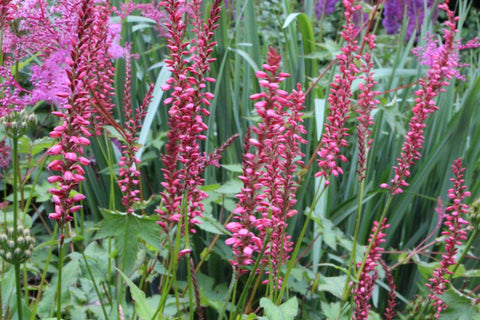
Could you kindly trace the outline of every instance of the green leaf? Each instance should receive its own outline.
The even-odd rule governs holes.
[[[242,165],[240,164],[230,164],[226,165],[222,165],[220,166],[227,170],[231,172],[238,173],[243,173]]]
[[[116,268],[117,270],[124,279],[127,284],[130,288],[131,294],[135,302],[135,310],[140,318],[143,319],[150,320],[154,317],[155,311],[150,305],[147,301],[146,297],[144,292],[137,287],[126,275]]]
[[[289,14],[285,20],[285,21],[282,27],[283,29],[287,28],[290,24],[290,23],[294,21],[296,17],[302,14],[300,13],[296,12],[298,13],[293,13]]]
[[[104,217],[100,225],[96,238],[114,237],[115,246],[119,253],[124,272],[128,274],[132,272],[136,261],[137,255],[141,247],[140,245],[142,241],[158,249],[160,242],[159,228],[156,222],[156,217],[140,216],[133,214],[126,214],[101,208],[101,212]]]
[[[216,218],[209,214],[205,213],[204,213],[203,217],[199,218],[196,219],[202,222],[198,225],[197,225],[200,229],[211,233],[225,235],[231,235],[231,233],[223,227],[223,226]]]
[[[239,180],[229,180],[219,188],[216,190],[214,191],[216,192],[224,194],[236,194],[240,192],[242,190],[240,190],[243,185],[243,183]]]
[[[341,298],[342,297],[344,285],[347,280],[347,275],[343,275],[341,276],[327,277],[321,276],[319,282],[321,283],[317,286],[317,290],[322,291],[326,291],[339,298]]]
[[[323,302],[321,303],[323,315],[328,319],[326,320],[332,320],[336,319],[339,314],[341,314],[341,306],[340,302],[330,303]]]
[[[270,299],[263,297],[260,301],[260,305],[264,308],[264,312],[267,317],[259,317],[259,319],[272,320],[293,320],[296,315],[298,311],[298,303],[296,297],[293,297],[284,303],[279,306],[275,305]]]
[[[439,319],[442,320],[464,320],[479,319],[480,315],[478,308],[475,307],[475,299],[466,296],[455,290],[450,289],[446,292],[440,297],[442,301],[446,303],[448,306],[447,310],[443,311]]]

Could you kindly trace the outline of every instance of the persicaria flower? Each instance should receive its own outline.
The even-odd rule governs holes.
[[[237,197],[239,201],[234,212],[236,221],[226,225],[227,229],[232,232],[232,237],[226,240],[226,244],[231,245],[235,257],[231,262],[234,267],[241,272],[245,272],[242,266],[252,264],[254,255],[260,253],[264,247],[262,262],[267,268],[266,274],[271,274],[274,282],[272,286],[278,289],[282,280],[279,274],[280,266],[287,260],[292,247],[290,236],[286,234],[287,218],[297,214],[294,209],[296,186],[295,171],[302,162],[303,155],[299,145],[306,142],[302,135],[306,133],[301,120],[305,97],[299,84],[290,94],[280,88],[280,83],[290,75],[280,72],[280,56],[270,47],[264,70],[256,73],[260,86],[264,88],[263,92],[251,95],[251,99],[255,101],[255,108],[262,121],[250,129],[245,137],[243,163],[243,173],[239,178],[244,185]]]
[[[363,55],[364,60],[360,69],[363,75],[359,77],[365,81],[359,84],[359,88],[361,92],[359,96],[357,112],[359,116],[357,118],[359,123],[357,127],[358,162],[357,172],[359,176],[360,181],[364,179],[366,170],[367,160],[367,154],[372,142],[369,138],[371,131],[370,127],[373,125],[373,120],[371,116],[371,112],[379,102],[375,97],[379,92],[372,89],[377,82],[373,78],[373,61],[371,53],[375,46],[375,35],[369,33],[364,39],[368,46],[370,52],[365,52]]]
[[[362,270],[354,291],[355,312],[351,319],[358,320],[364,320],[368,319],[369,311],[371,306],[369,303],[375,282],[378,277],[378,273],[376,269],[380,260],[383,249],[379,246],[385,242],[386,233],[381,232],[390,226],[386,223],[386,219],[379,224],[376,220],[368,241],[371,243],[371,248],[366,259],[363,270]],[[357,268],[361,268],[361,263],[357,263]],[[375,234],[377,234],[375,238],[373,238]]]
[[[353,16],[356,11],[361,9],[360,5],[354,6],[354,0],[344,0],[346,24],[342,33],[345,43],[344,47],[341,49],[342,53],[337,56],[340,72],[340,74],[335,75],[335,79],[331,86],[331,92],[328,99],[330,106],[329,116],[327,117],[328,123],[325,124],[325,132],[322,137],[320,150],[318,153],[319,158],[318,163],[320,171],[316,173],[316,177],[323,176],[325,179],[325,185],[329,184],[328,178],[332,175],[337,176],[344,173],[337,161],[347,161],[346,157],[340,154],[340,148],[347,145],[345,138],[348,134],[345,125],[347,119],[350,106],[350,97],[352,96],[351,87],[359,70],[354,61],[359,58],[357,51],[359,48],[356,38],[357,34],[357,30],[353,21]]]
[[[466,189],[463,173],[465,169],[462,165],[462,160],[457,158],[452,166],[452,171],[455,177],[449,180],[453,182],[453,188],[448,190],[448,196],[451,200],[452,204],[446,208],[446,216],[444,224],[447,229],[441,233],[446,237],[445,244],[445,253],[441,257],[440,266],[435,269],[431,278],[429,279],[430,283],[426,284],[430,289],[429,298],[434,302],[435,312],[435,317],[439,318],[440,314],[448,307],[438,296],[443,294],[447,288],[449,281],[447,275],[453,274],[448,268],[456,264],[456,256],[458,248],[467,237],[466,227],[469,223],[464,218],[468,213],[468,206],[462,202],[471,195]]]
[[[443,87],[448,86],[449,82],[447,80],[452,78],[458,73],[457,69],[459,65],[458,58],[459,43],[453,39],[458,31],[455,24],[458,19],[448,7],[448,1],[438,6],[447,13],[448,20],[445,21],[444,38],[444,43],[439,46],[437,50],[429,49],[429,52],[433,54],[429,60],[422,56],[422,61],[426,60],[430,66],[425,77],[419,80],[421,88],[415,91],[416,99],[414,100],[415,105],[412,109],[413,115],[410,120],[409,125],[410,128],[406,135],[400,158],[398,158],[398,165],[393,167],[395,174],[390,186],[386,183],[381,184],[381,187],[387,189],[394,195],[403,192],[403,188],[409,185],[406,180],[410,175],[410,168],[421,155],[420,151],[423,147],[424,137],[423,133],[426,126],[425,122],[429,115],[438,109],[434,100],[438,93],[444,91]]]
[[[195,232],[194,225],[200,223],[196,218],[202,215],[203,207],[201,200],[207,197],[206,193],[198,188],[203,182],[201,175],[205,168],[207,156],[200,151],[200,142],[206,139],[204,133],[208,128],[202,118],[209,115],[207,108],[213,98],[213,94],[205,92],[206,82],[216,81],[206,76],[214,59],[210,55],[216,42],[212,41],[221,9],[219,0],[213,1],[208,21],[201,20],[201,1],[195,0],[188,4],[183,0],[169,0],[159,3],[165,9],[169,16],[169,22],[165,24],[169,34],[168,47],[172,55],[165,61],[173,75],[161,89],[166,90],[171,90],[171,96],[164,101],[165,105],[170,105],[169,114],[169,125],[170,129],[167,135],[166,153],[163,157],[163,171],[165,180],[161,185],[166,189],[161,194],[164,208],[156,210],[160,216],[159,225],[167,232],[178,221],[177,217],[183,217],[188,214],[188,223],[184,227],[185,232]],[[196,35],[195,40],[185,41],[186,25],[182,19],[183,14],[187,12],[190,16],[193,26],[192,32]],[[181,207],[182,199],[185,199],[185,207]]]
[[[56,187],[50,189],[55,206],[55,212],[50,214],[50,218],[56,220],[61,229],[61,241],[63,241],[63,234],[65,223],[73,219],[71,214],[81,209],[79,202],[85,198],[83,194],[78,194],[75,190],[79,183],[85,180],[85,172],[81,165],[87,165],[91,162],[84,157],[84,147],[90,144],[89,138],[96,130],[93,122],[95,118],[91,109],[90,83],[86,82],[85,74],[93,74],[92,68],[98,68],[100,75],[104,75],[105,65],[109,66],[109,56],[105,54],[107,45],[100,43],[107,40],[105,29],[109,28],[105,21],[105,17],[109,15],[110,9],[107,4],[96,4],[95,1],[82,0],[72,18],[76,22],[75,29],[76,35],[70,39],[72,48],[67,59],[68,68],[66,70],[68,86],[60,96],[65,99],[62,110],[53,112],[63,122],[51,132],[50,136],[61,140],[47,151],[52,155],[60,157],[60,159],[55,159],[47,166],[51,170],[60,172],[48,179],[50,183],[57,183]],[[106,87],[99,86],[100,91],[95,102],[99,104],[103,102],[107,105],[110,95],[101,91]],[[104,98],[98,100],[100,95]],[[98,93],[92,92],[94,96]]]

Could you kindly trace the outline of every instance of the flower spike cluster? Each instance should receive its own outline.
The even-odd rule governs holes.
[[[232,237],[226,240],[226,244],[232,246],[234,257],[231,263],[240,272],[246,272],[242,267],[253,263],[253,255],[265,248],[262,263],[271,267],[266,272],[274,279],[273,287],[278,287],[282,284],[278,269],[287,260],[292,247],[290,236],[286,235],[287,219],[297,213],[293,208],[296,202],[295,195],[297,187],[294,174],[299,165],[303,163],[300,159],[304,156],[300,149],[300,144],[307,143],[302,136],[305,132],[302,121],[305,98],[300,85],[290,94],[279,88],[280,83],[290,75],[280,72],[280,64],[281,56],[270,47],[267,60],[268,64],[263,65],[264,71],[258,71],[256,75],[264,92],[253,94],[250,98],[255,101],[255,108],[262,121],[249,130],[245,138],[245,152],[243,156],[243,173],[239,178],[244,185],[237,197],[239,201],[234,212],[236,221],[228,223],[225,227],[232,232]]]
[[[173,75],[164,86],[163,90],[172,90],[171,96],[164,101],[166,105],[170,105],[169,113],[170,117],[168,122],[170,130],[167,134],[166,154],[162,158],[164,165],[163,171],[165,180],[162,184],[165,189],[161,194],[164,208],[157,210],[160,216],[159,225],[167,231],[180,220],[184,221],[183,215],[188,213],[188,225],[184,225],[185,232],[196,232],[192,227],[200,222],[195,218],[202,215],[203,207],[200,201],[208,196],[198,188],[203,182],[201,174],[204,170],[205,156],[200,150],[200,142],[206,139],[204,133],[208,128],[202,118],[209,115],[207,108],[214,96],[210,93],[205,91],[206,82],[215,82],[205,74],[210,70],[209,64],[215,60],[210,55],[216,42],[212,41],[221,9],[219,0],[215,0],[212,4],[208,21],[203,21],[200,17],[201,13],[200,9],[201,1],[196,0],[189,4],[183,0],[168,0],[160,3],[165,9],[169,16],[169,22],[165,24],[169,34],[168,45],[171,55],[170,59],[165,61]],[[188,41],[184,40],[187,27],[182,18],[185,13],[190,15],[196,39]],[[181,199],[186,196],[186,207],[181,209]]]
[[[145,116],[147,108],[152,99],[154,86],[151,84],[142,104],[134,114],[131,102],[131,56],[128,48],[126,48],[125,56],[126,60],[126,78],[124,88],[124,96],[123,111],[125,115],[125,140],[122,146],[122,156],[119,162],[120,167],[119,172],[120,179],[118,180],[118,184],[123,195],[122,202],[129,215],[134,212],[133,204],[141,199],[137,196],[140,192],[138,187],[139,183],[140,172],[137,167],[142,161],[135,156],[139,148],[136,143],[138,139],[136,135],[141,127],[141,122]]]
[[[445,22],[444,35],[444,43],[439,46],[437,50],[429,50],[432,54],[429,60],[429,68],[426,76],[419,81],[421,88],[416,91],[415,105],[412,109],[413,115],[409,123],[410,128],[405,137],[405,141],[402,150],[397,166],[394,166],[395,176],[391,181],[391,185],[384,183],[380,186],[387,189],[394,195],[403,192],[403,188],[409,185],[406,180],[410,175],[410,168],[421,156],[420,152],[423,147],[424,139],[424,130],[426,126],[425,122],[429,115],[438,109],[434,100],[438,93],[444,91],[444,87],[449,85],[448,80],[454,78],[458,73],[457,69],[459,66],[458,55],[459,43],[453,39],[458,31],[456,27],[456,22],[459,18],[454,16],[454,12],[449,9],[447,0],[438,7],[446,12],[448,18]],[[425,57],[421,59],[424,61]]]
[[[456,256],[458,248],[466,238],[467,240],[465,228],[469,223],[462,216],[468,214],[468,206],[462,203],[466,197],[470,197],[470,192],[465,190],[467,188],[464,184],[463,172],[466,170],[462,165],[462,160],[457,158],[452,166],[452,171],[455,177],[449,180],[454,183],[453,188],[448,190],[448,196],[451,200],[452,204],[446,208],[447,215],[444,223],[446,230],[442,232],[442,235],[447,237],[445,241],[445,254],[442,255],[442,259],[438,268],[434,270],[432,277],[427,285],[430,289],[429,298],[434,302],[435,312],[435,317],[438,318],[442,312],[448,307],[438,296],[443,294],[447,288],[449,281],[446,276],[453,274],[448,268],[456,264]]]
[[[56,220],[61,228],[65,227],[65,223],[73,219],[71,214],[81,209],[80,201],[86,199],[84,195],[74,191],[80,182],[85,180],[84,176],[85,172],[82,166],[87,166],[91,163],[84,155],[84,147],[90,144],[89,138],[92,134],[91,129],[93,115],[88,85],[86,80],[93,59],[105,59],[109,58],[102,55],[92,47],[96,40],[102,39],[102,30],[106,27],[105,22],[101,17],[106,15],[105,11],[109,12],[109,5],[96,5],[94,1],[82,0],[76,14],[77,20],[76,31],[77,37],[71,37],[72,47],[66,61],[69,67],[66,71],[68,78],[66,82],[69,86],[65,91],[56,93],[60,98],[65,99],[66,103],[62,105],[62,111],[56,111],[52,113],[63,120],[62,124],[54,128],[50,135],[53,138],[59,139],[59,142],[48,150],[49,155],[60,156],[48,165],[48,169],[61,173],[49,177],[48,181],[58,186],[50,189],[55,205],[55,212],[50,214],[49,218]],[[101,100],[108,100],[107,95]]]
[[[368,44],[369,52],[363,53],[364,61],[360,69],[363,75],[359,77],[365,81],[359,84],[360,93],[358,101],[359,106],[357,110],[358,115],[357,119],[359,123],[357,127],[358,160],[358,167],[357,171],[360,181],[365,179],[366,168],[367,164],[367,154],[372,142],[369,138],[371,131],[370,127],[373,125],[373,120],[371,116],[371,112],[379,102],[378,100],[374,98],[380,92],[373,90],[373,88],[377,82],[373,78],[374,73],[372,69],[374,64],[371,53],[375,46],[375,35],[369,34],[365,36],[364,41]]]
[[[355,308],[354,316],[352,316],[352,319],[357,320],[364,320],[368,319],[369,311],[371,306],[369,303],[375,282],[378,278],[378,272],[375,270],[379,263],[383,249],[379,246],[385,242],[386,233],[381,232],[389,227],[387,223],[385,218],[381,224],[374,220],[374,227],[372,228],[372,232],[370,236],[369,243],[373,242],[365,263],[365,265],[361,273],[357,284],[355,288],[354,296]],[[372,237],[378,232],[377,236],[374,238]],[[362,266],[360,262],[357,266],[358,267]]]
[[[332,175],[337,176],[344,173],[338,163],[339,160],[345,162],[347,161],[346,157],[340,154],[340,148],[346,146],[347,142],[344,138],[348,136],[348,130],[345,126],[350,106],[350,98],[352,95],[351,87],[359,70],[354,61],[359,58],[357,52],[359,49],[358,42],[356,39],[358,31],[353,20],[354,13],[362,8],[360,5],[354,5],[355,0],[344,0],[346,24],[342,32],[342,36],[345,41],[345,45],[341,49],[342,53],[337,56],[340,72],[335,77],[328,100],[330,104],[330,110],[328,118],[328,123],[325,124],[325,132],[322,137],[321,143],[321,147],[318,153],[319,158],[318,163],[320,171],[316,173],[316,177],[320,176],[325,177],[325,185],[329,184],[328,178]]]

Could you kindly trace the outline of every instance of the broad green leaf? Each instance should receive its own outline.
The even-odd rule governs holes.
[[[333,320],[337,319],[337,316],[342,313],[341,308],[342,310],[340,302],[331,303],[323,302],[321,303],[323,315],[328,319],[326,320]]]
[[[264,297],[260,299],[260,304],[264,309],[265,317],[259,317],[259,319],[270,320],[293,320],[298,312],[298,303],[296,297],[290,299],[284,303],[279,306],[275,305],[270,299]]]
[[[443,311],[440,316],[439,320],[465,320],[480,319],[479,307],[475,305],[475,299],[466,296],[454,290],[451,289],[446,292],[440,297],[443,302],[445,302],[448,306],[447,310]]]
[[[243,184],[240,180],[234,179],[236,180],[230,180],[228,181],[215,191],[215,192],[225,194],[236,194],[240,192],[241,191],[240,189],[243,185]]]
[[[339,298],[341,298],[343,293],[343,289],[346,281],[347,281],[347,276],[345,275],[341,275],[343,276],[326,277],[322,276],[320,278],[319,285],[317,286],[317,290],[322,291],[326,291]]]
[[[113,237],[117,249],[120,255],[121,265],[125,265],[123,271],[127,274],[133,271],[138,252],[141,248],[140,243],[142,240],[153,247],[158,248],[160,243],[159,228],[156,222],[156,217],[140,216],[133,214],[128,214],[112,211],[105,209],[101,209],[104,219],[101,221],[96,238]]]
[[[197,218],[201,223],[196,226],[199,228],[205,231],[216,234],[229,235],[231,235],[231,233],[223,227],[223,226],[216,218],[209,214],[205,213],[204,213],[203,217]]]

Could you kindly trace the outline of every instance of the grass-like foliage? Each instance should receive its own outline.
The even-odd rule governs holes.
[[[477,110],[480,97],[480,10],[467,0],[450,1],[278,0],[164,0],[149,2],[94,0],[1,0],[0,5],[0,319],[139,319],[146,320],[181,319],[331,319],[480,319],[478,236],[480,228],[480,117]]]

